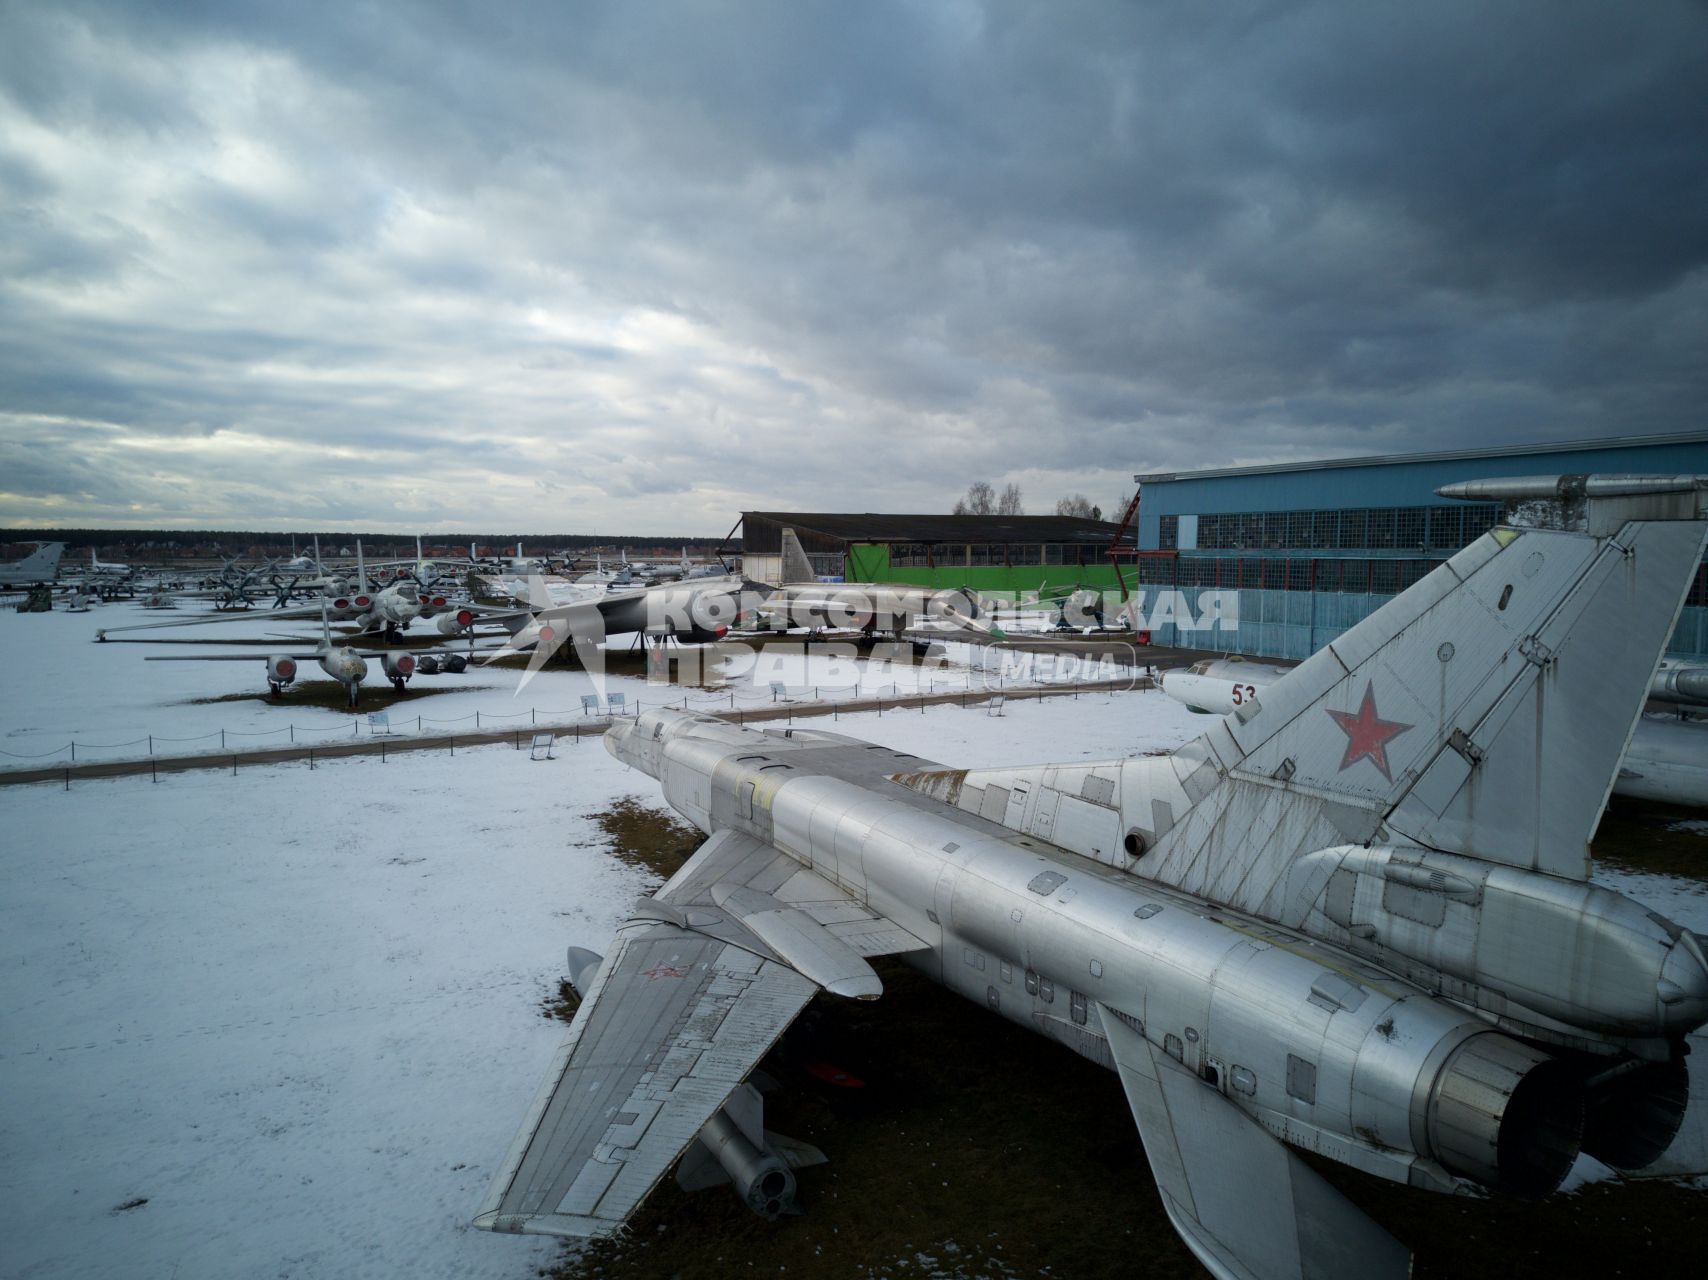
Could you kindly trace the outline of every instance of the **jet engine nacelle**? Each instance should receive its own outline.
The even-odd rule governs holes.
[[[1649,696],[1658,701],[1688,704],[1708,704],[1708,667],[1667,663],[1657,670],[1652,679]]]
[[[451,613],[440,614],[435,624],[439,633],[446,636],[456,636],[461,634],[473,624],[475,616],[471,609],[463,608]]]
[[[291,684],[297,676],[298,665],[295,659],[284,655],[274,655],[267,658],[267,678],[270,685],[281,687]]]
[[[388,653],[382,655],[382,666],[387,677],[395,681],[407,681],[416,671],[416,659],[412,653]]]

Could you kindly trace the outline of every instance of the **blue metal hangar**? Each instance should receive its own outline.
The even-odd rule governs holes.
[[[1163,592],[1179,589],[1180,612],[1196,619],[1208,616],[1199,601],[1204,592],[1238,590],[1237,626],[1191,631],[1168,622],[1153,624],[1153,642],[1267,657],[1304,659],[1493,526],[1499,507],[1442,500],[1433,493],[1439,486],[1466,479],[1562,473],[1708,473],[1708,432],[1448,452],[1369,457],[1134,476],[1138,486],[1137,580],[1148,610]],[[1708,658],[1708,570],[1707,565],[1698,574],[1668,648],[1675,657]]]

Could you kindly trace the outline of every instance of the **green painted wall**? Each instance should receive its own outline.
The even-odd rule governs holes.
[[[1017,596],[1042,590],[1047,595],[1079,588],[1113,592],[1119,586],[1113,566],[1106,562],[1095,565],[964,566],[936,568],[891,565],[888,544],[850,544],[846,568],[847,580],[858,582],[900,582],[949,589],[967,587],[984,594]],[[1130,589],[1136,584],[1136,571],[1129,567],[1125,571]]]

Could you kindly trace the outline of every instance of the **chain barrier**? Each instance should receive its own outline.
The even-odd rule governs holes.
[[[688,707],[690,703],[722,703],[735,710],[743,702],[778,704],[810,695],[812,702],[829,701],[834,719],[847,701],[897,702],[913,696],[934,696],[945,690],[966,695],[973,691],[973,681],[932,679],[905,694],[898,684],[803,685],[791,687],[779,682],[769,689],[734,688],[688,692],[652,703],[656,707]],[[43,760],[68,752],[74,761],[77,751],[117,750],[147,743],[150,756],[158,743],[184,744],[218,738],[223,748],[227,737],[259,737],[287,734],[294,743],[298,734],[345,734],[360,738],[363,720],[357,717],[336,725],[289,725],[263,730],[222,729],[184,737],[148,735],[126,742],[106,744],[72,741],[43,752],[22,753],[0,748],[0,756],[21,760]],[[478,728],[486,721],[516,720],[525,716],[536,725],[542,720],[573,721],[588,714],[586,707],[579,712],[535,708],[511,713],[473,712],[461,717],[440,719],[416,715],[415,732],[422,733],[428,725],[448,725],[474,721]],[[638,717],[646,704],[639,698],[604,713]],[[399,724],[369,723],[370,736],[394,736]],[[1039,689],[1076,686],[1074,681],[1040,683]],[[1135,677],[1143,670],[1130,668]]]

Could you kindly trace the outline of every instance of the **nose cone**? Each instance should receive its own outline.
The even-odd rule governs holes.
[[[644,740],[641,733],[641,727],[636,720],[614,719],[604,736],[604,744],[607,751],[620,761],[656,777],[648,754],[644,749]]]
[[[1669,1030],[1688,1031],[1708,1021],[1708,960],[1698,937],[1686,929],[1670,949],[1657,982],[1657,992],[1662,1008],[1662,1021]]]

